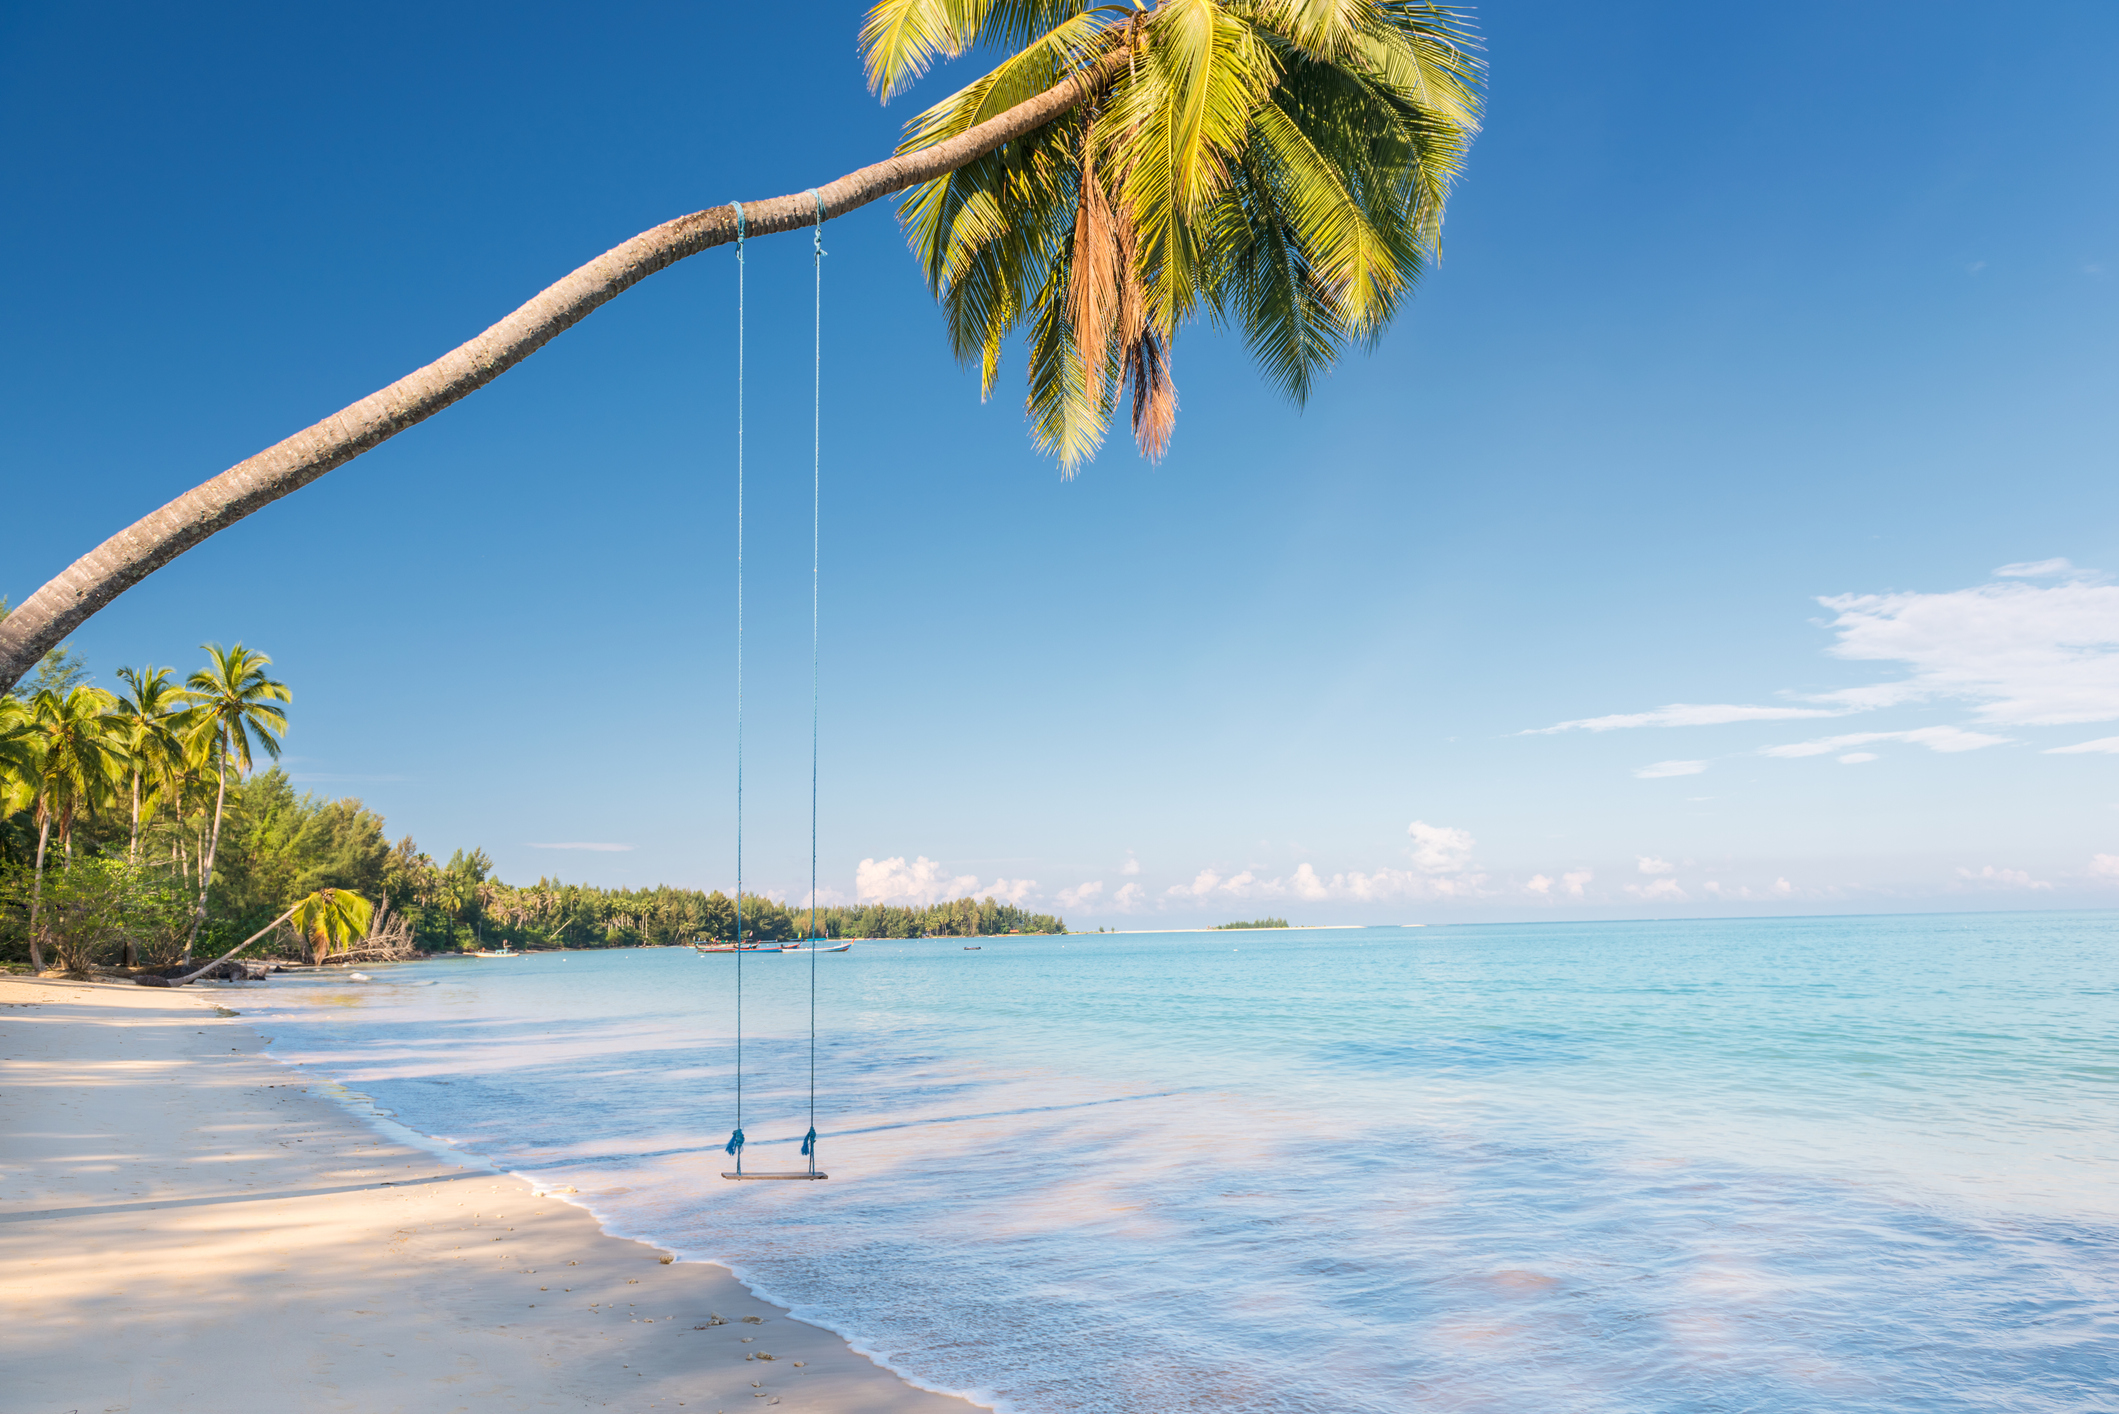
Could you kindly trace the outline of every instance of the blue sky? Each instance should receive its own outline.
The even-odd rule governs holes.
[[[1989,7],[1506,4],[1479,8],[1492,68],[1489,122],[1451,209],[1444,262],[1373,355],[1354,355],[1298,413],[1207,328],[1176,347],[1182,410],[1171,456],[1151,468],[1118,443],[1071,483],[1033,451],[1020,414],[1020,360],[982,406],[884,206],[827,229],[823,885],[827,899],[996,891],[1091,926],[1183,925],[1272,912],[1311,923],[2071,906],[2119,900],[2119,479],[2114,478],[2119,10],[2054,3],[2007,24]],[[12,8],[0,14],[0,232],[10,276],[0,370],[1,593],[17,601],[108,533],[207,476],[434,357],[598,251],[684,210],[805,188],[888,152],[904,119],[976,71],[959,63],[885,110],[863,91],[854,44],[860,6],[388,5]],[[120,663],[193,663],[206,639],[270,652],[295,692],[289,766],[314,791],[358,795],[433,852],[483,845],[506,877],[726,886],[730,874],[734,262],[723,250],[652,278],[480,394],[188,554],[102,613],[73,640],[105,682]],[[794,899],[807,890],[809,242],[785,237],[751,246],[750,880]]]

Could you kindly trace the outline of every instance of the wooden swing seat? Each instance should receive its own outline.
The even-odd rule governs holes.
[[[823,1180],[828,1178],[828,1174],[816,1171],[748,1172],[731,1172],[725,1171],[720,1175],[726,1180]]]

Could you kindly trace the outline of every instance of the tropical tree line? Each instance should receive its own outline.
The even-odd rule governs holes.
[[[31,681],[0,696],[0,893],[10,906],[0,944],[17,943],[31,965],[42,968],[47,943],[80,954],[83,938],[109,938],[120,966],[141,964],[144,950],[163,960],[189,960],[200,941],[215,941],[237,921],[213,912],[232,783],[240,789],[260,758],[277,758],[291,692],[269,674],[270,658],[242,646],[205,645],[206,664],[179,681],[172,667],[121,668],[119,693],[95,686],[79,659],[63,646],[44,657]]]
[[[180,681],[170,667],[121,668],[117,693],[95,686],[80,658],[64,647],[46,656],[31,681],[0,697],[0,961],[68,968],[173,966],[216,954],[289,916],[260,949],[322,961],[325,955],[389,957],[507,945],[521,948],[638,946],[734,937],[736,904],[720,890],[602,888],[545,878],[521,887],[498,880],[484,850],[458,850],[439,863],[408,836],[391,843],[382,817],[358,801],[303,794],[277,765],[292,690],[270,675],[271,658],[240,645],[206,645],[206,664]],[[1064,921],[987,898],[907,908],[878,905],[816,909],[816,935],[833,938],[946,936],[1065,931]],[[811,914],[768,897],[744,896],[744,937],[774,941],[809,935]],[[299,900],[356,895],[363,906],[361,936],[346,938],[343,922],[294,909]]]

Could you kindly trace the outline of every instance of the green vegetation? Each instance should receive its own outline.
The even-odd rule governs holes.
[[[1252,921],[1238,921],[1217,925],[1217,930],[1282,929],[1290,927],[1288,921],[1282,918],[1263,918]]]
[[[664,945],[733,936],[735,907],[727,894],[680,888],[610,889],[546,879],[517,887],[494,878],[492,858],[474,847],[438,863],[408,836],[390,843],[383,818],[355,799],[325,799],[297,791],[284,771],[258,763],[277,756],[292,692],[265,674],[271,659],[239,646],[207,649],[210,664],[177,689],[170,668],[122,669],[123,697],[96,688],[78,657],[57,649],[21,691],[0,696],[0,961],[83,970],[92,965],[162,966],[224,951],[263,929],[272,933],[258,948],[292,958],[383,959],[504,944],[526,949]],[[817,909],[819,936],[893,938],[1065,932],[1063,920],[989,899],[962,899],[921,907],[873,905]],[[806,937],[811,914],[770,898],[745,896],[744,933],[753,940]],[[337,897],[333,891],[359,896],[359,910],[337,901],[332,913],[278,921],[299,899]]]

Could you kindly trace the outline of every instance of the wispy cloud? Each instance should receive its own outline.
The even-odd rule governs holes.
[[[2119,719],[2119,587],[2097,583],[2088,575],[2058,560],[2001,569],[2016,572],[2010,580],[1952,592],[1832,596],[1818,601],[1838,615],[1829,625],[1840,639],[1828,652],[1842,659],[1902,663],[1911,670],[1904,679],[1825,694],[1823,699],[1852,709],[1867,710],[1915,702],[1951,700],[1972,704],[1976,720],[2002,725],[2061,725]],[[2067,574],[2067,581],[2042,586],[2023,582],[2034,569],[2040,577]]]
[[[539,849],[592,851],[597,852],[623,852],[633,850],[636,846],[630,843],[596,842],[531,842],[527,847]]]
[[[1669,861],[1650,856],[1640,856],[1637,861],[1637,868],[1643,875],[1667,875],[1674,872],[1675,866]]]
[[[2106,575],[2057,557],[2000,565],[1989,583],[1952,591],[1832,595],[1816,600],[1834,616],[1825,625],[1836,637],[1826,652],[1847,661],[1899,664],[1905,672],[1897,679],[1822,693],[1793,695],[1801,705],[1675,703],[1648,710],[1568,720],[1524,734],[1698,726],[1836,717],[1910,704],[1952,702],[1967,705],[1979,723],[2009,726],[2063,725],[2119,719],[2119,586],[2105,583]]]
[[[2073,577],[2095,572],[2080,571],[2066,557],[2056,557],[2043,560],[2008,564],[1997,568],[1992,572],[1997,578],[2036,578]]]
[[[1552,734],[1576,730],[1595,732],[1652,727],[1717,725],[1741,722],[1835,717],[1845,715],[1852,709],[1815,707],[1677,703],[1642,712],[1617,714],[1567,721],[1543,728],[1531,729],[1520,734]]]
[[[2014,739],[1948,726],[1935,726],[1896,732],[1876,732],[1845,734],[1811,741],[1761,748],[1759,754],[1782,759],[1810,757],[1882,742],[1902,742],[1920,745],[1941,753],[1959,753],[2007,743]],[[1876,759],[1872,754],[1859,754],[1862,760]]]
[[[1624,887],[1625,892],[1645,902],[1684,901],[1690,897],[1674,878],[1661,878],[1647,884],[1628,883]]]
[[[2086,753],[2119,754],[2119,736],[2101,738],[2072,745],[2050,748],[2040,754],[2082,754]]]
[[[1635,769],[1634,774],[1639,779],[1658,779],[1699,774],[1709,768],[1706,760],[1666,760]]]

